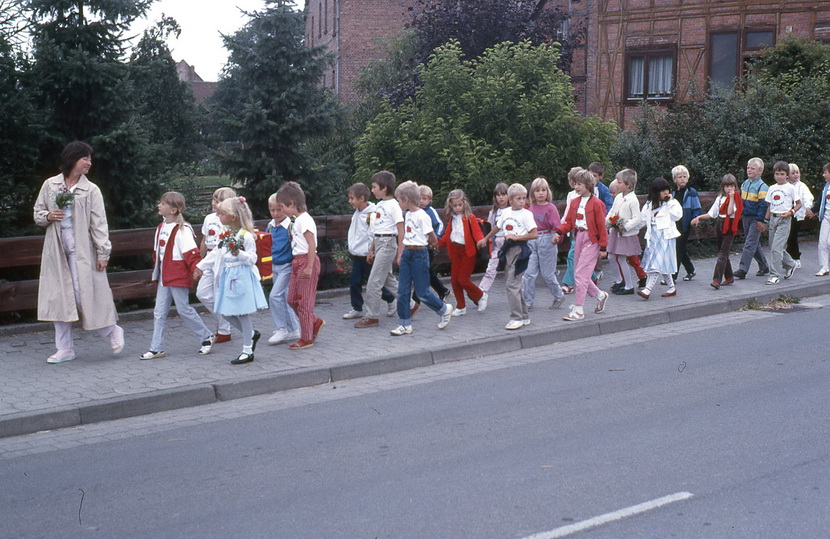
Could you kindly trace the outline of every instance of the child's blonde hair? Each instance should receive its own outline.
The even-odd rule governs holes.
[[[592,193],[595,186],[595,179],[591,172],[585,169],[581,169],[577,171],[572,180],[575,184],[578,183],[585,185],[588,191]]]
[[[577,174],[585,169],[582,168],[577,166],[570,169],[570,170],[567,177],[569,184],[572,188],[573,187],[573,183],[575,179]]]
[[[800,173],[800,169],[798,165],[794,163],[789,163],[789,173],[791,174],[795,172],[796,172]]]
[[[462,189],[456,189],[449,192],[445,205],[444,212],[446,219],[451,219],[453,215],[453,211],[451,205],[451,201],[456,200],[462,200],[463,204],[462,215],[468,219],[472,214],[472,210],[468,200]]]
[[[546,194],[545,201],[549,203],[553,201],[553,196],[547,180],[543,177],[536,177],[531,184],[531,193],[532,203],[536,203],[534,195],[536,191],[543,190],[547,193]]]
[[[615,180],[626,185],[630,191],[634,191],[638,180],[636,170],[626,168],[618,172],[615,177]],[[688,171],[686,171],[687,177],[688,175]]]
[[[252,213],[246,202],[244,197],[231,197],[223,201],[219,206],[219,211],[224,214],[234,217],[240,229],[253,233],[254,229]]]
[[[164,193],[160,198],[160,201],[168,205],[176,211],[176,217],[175,221],[180,225],[185,225],[186,223],[183,215],[186,205],[185,197],[180,193],[172,191]]]
[[[512,183],[508,188],[508,196],[510,200],[517,196],[523,195],[527,196],[527,190],[522,184],[518,183]]]
[[[235,190],[229,187],[220,187],[214,191],[213,195],[213,199],[220,203],[229,198],[237,196]]]
[[[419,186],[415,182],[407,180],[399,184],[395,190],[395,196],[411,204],[418,205],[420,196]]]
[[[292,181],[288,181],[279,188],[276,194],[276,201],[282,204],[287,205],[293,202],[299,214],[300,213],[307,211],[306,198],[301,186],[296,182]]]
[[[269,196],[268,201],[269,205],[272,204],[277,204],[277,195],[278,194],[274,193]]]
[[[419,192],[420,196],[427,196],[432,202],[433,196],[433,192],[431,188],[427,185],[425,185],[421,184],[420,186],[419,184]]]

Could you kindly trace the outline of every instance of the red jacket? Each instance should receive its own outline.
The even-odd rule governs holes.
[[[162,265],[157,259],[159,236],[164,223],[160,223],[155,233],[153,257],[154,265],[152,281],[159,281],[159,276],[164,286],[174,286],[192,288],[194,284],[193,277],[193,272],[201,258],[192,229],[189,225],[183,227],[177,224],[173,228],[168,239]],[[177,233],[183,228],[182,235]]]
[[[605,224],[606,209],[604,203],[595,196],[590,195],[585,207],[585,217],[587,222],[589,235],[592,243],[597,243],[602,247],[607,246],[608,242],[607,230]],[[574,229],[577,218],[577,210],[580,205],[580,197],[576,197],[571,202],[566,211],[565,217],[559,227],[557,227],[556,232],[563,235]]]
[[[475,257],[477,252],[477,242],[483,239],[484,235],[481,230],[479,223],[479,219],[472,214],[469,220],[466,216],[462,216],[462,222],[464,226],[464,245],[467,256],[471,257]],[[450,238],[452,231],[452,226],[454,219],[450,218],[443,235],[439,240],[439,246],[448,246],[450,242]]]

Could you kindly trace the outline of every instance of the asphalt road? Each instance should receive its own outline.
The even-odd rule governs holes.
[[[30,437],[33,454],[0,461],[0,534],[4,537],[285,537],[414,538],[553,537],[577,527],[576,537],[822,537],[830,525],[830,361],[826,345],[829,308],[787,313],[735,313],[536,349],[523,365],[503,356],[209,406]],[[37,446],[49,439],[65,444]]]

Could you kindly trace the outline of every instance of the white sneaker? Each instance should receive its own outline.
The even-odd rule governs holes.
[[[404,335],[411,334],[413,330],[411,325],[403,326],[405,325],[401,325],[396,328],[390,331],[390,334],[394,336],[400,336]]]
[[[604,291],[600,291],[597,295],[597,304],[595,309],[595,313],[601,313],[604,311],[605,307],[609,294]]]
[[[563,317],[563,320],[568,321],[579,321],[584,319],[584,313],[577,310],[575,306],[571,306],[571,310],[567,316]]]
[[[272,345],[278,344],[284,342],[289,339],[289,332],[284,329],[277,329],[268,340],[268,343]]]
[[[216,336],[212,335],[209,339],[202,341],[201,346],[198,352],[198,354],[202,355],[206,355],[210,353],[212,349],[213,342]]]
[[[348,312],[341,317],[344,319],[355,319],[362,318],[363,316],[363,311],[357,311],[353,309]]]
[[[287,332],[286,340],[282,342],[292,341],[295,342],[300,339],[301,335],[301,331],[302,330],[298,329],[292,332],[291,331]]]
[[[800,259],[798,260],[794,260],[796,270],[801,268],[801,264]]]
[[[56,364],[68,361],[74,360],[76,357],[74,350],[59,350],[54,354],[47,359],[47,363],[52,364]]]
[[[529,318],[526,318],[522,320],[523,325],[526,326],[530,325],[531,322]]]
[[[799,266],[795,265],[794,265],[789,268],[788,267],[785,271],[784,279],[790,279],[794,273],[795,269]]]
[[[140,356],[140,360],[148,360],[165,357],[166,355],[164,351],[151,351],[146,352]]]
[[[125,342],[124,339],[124,332],[122,328],[116,324],[109,336],[113,355],[119,355],[123,350]]]
[[[523,320],[511,320],[506,324],[505,329],[508,330],[516,330],[524,326],[524,324]]]
[[[438,329],[442,329],[446,328],[449,324],[451,320],[454,309],[452,305],[448,304],[445,304],[445,310],[444,314],[440,315],[441,319],[438,325]]]
[[[458,317],[466,315],[466,306],[465,308],[458,309],[460,308],[455,308],[451,315],[454,317]]]
[[[486,310],[488,304],[489,294],[485,292],[479,300],[477,309],[480,313]]]
[[[398,301],[394,300],[392,302],[387,304],[387,315],[388,317],[392,317],[396,315],[397,313],[397,302]]]
[[[819,277],[824,276],[826,276],[830,274],[830,269],[824,267],[820,269],[815,275]]]

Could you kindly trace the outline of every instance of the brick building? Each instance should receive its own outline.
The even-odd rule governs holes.
[[[374,59],[381,57],[383,53],[383,41],[394,37],[412,19],[415,0],[306,0],[306,43],[311,46],[325,46],[336,55],[334,65],[324,76],[322,84],[346,101],[354,101],[358,98],[355,87],[361,69]]]
[[[624,125],[630,124],[639,103],[643,98],[659,103],[689,99],[695,89],[705,90],[710,78],[714,84],[728,84],[743,71],[746,59],[756,51],[789,35],[800,36],[830,42],[830,0],[550,0],[571,13],[572,26],[583,26],[587,31],[584,46],[575,52],[571,72],[578,110],[586,114],[596,114]],[[395,35],[412,17],[415,0],[307,0],[306,41],[312,45],[324,45],[337,54],[337,63],[322,83],[346,101],[355,100],[354,83],[361,68],[383,52],[377,40]]]

